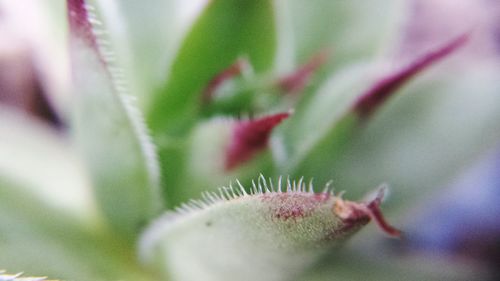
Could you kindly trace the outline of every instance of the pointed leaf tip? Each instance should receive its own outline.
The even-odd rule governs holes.
[[[401,238],[402,232],[391,225],[387,221],[383,215],[382,210],[381,212],[380,206],[385,195],[386,188],[379,188],[377,195],[374,199],[367,203],[366,202],[366,206],[369,212],[368,213],[371,219],[373,219],[380,229],[390,236],[392,237]]]
[[[271,133],[274,128],[291,115],[291,112],[280,113],[266,116],[256,119],[246,120],[237,122],[234,127],[233,130],[232,138],[226,152],[226,162],[225,166],[226,170],[231,170],[243,163],[249,160],[257,153],[266,148]]]
[[[314,72],[318,70],[319,67],[326,63],[331,54],[331,50],[325,48],[317,53],[313,56],[304,64],[300,66],[293,72],[281,78],[277,83],[279,88],[283,91],[287,93],[299,92],[304,89]]]
[[[381,230],[389,236],[397,238],[401,237],[401,231],[389,224],[381,212],[380,206],[385,194],[385,188],[380,188],[377,192],[377,194],[375,198],[367,202],[358,203],[350,201],[345,201],[341,199],[336,200],[334,208],[335,213],[341,217],[346,224],[344,228],[348,231],[351,224],[359,224],[359,221],[365,220],[367,224],[369,220],[373,220]]]
[[[469,38],[469,33],[465,33],[447,42],[436,49],[426,53],[416,59],[407,66],[383,78],[377,82],[363,94],[361,96],[354,105],[354,112],[363,118],[367,118],[373,114],[383,103],[401,87],[412,78],[427,68],[445,58],[467,42]]]
[[[203,103],[206,104],[210,102],[213,98],[217,90],[228,80],[233,78],[238,75],[242,74],[243,70],[250,64],[246,59],[240,58],[228,67],[223,70],[211,79],[203,91],[201,98]]]

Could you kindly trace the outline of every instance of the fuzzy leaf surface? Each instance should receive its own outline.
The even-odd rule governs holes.
[[[180,14],[181,1],[150,0],[146,3],[127,0],[123,1],[94,1],[108,30],[109,39],[112,43],[115,54],[119,60],[129,83],[135,88],[133,94],[138,98],[138,106],[142,108],[148,104],[152,94],[158,87],[164,83],[167,67],[174,58],[178,47],[186,28],[183,18]]]
[[[76,95],[75,110],[75,137],[81,148],[92,178],[99,204],[113,226],[126,236],[133,237],[146,222],[159,210],[161,197],[159,193],[159,173],[155,149],[147,134],[145,126],[128,90],[126,82],[121,79],[119,62],[116,62],[110,48],[106,48],[106,38],[102,34],[105,30],[94,8],[90,8],[84,0],[68,0],[68,11],[70,26],[72,68]]]
[[[175,213],[170,213],[152,224],[142,236],[139,247],[141,262],[157,269],[172,280],[258,280],[273,281],[290,280],[308,268],[327,252],[339,245],[370,221],[370,215],[366,208],[370,204],[345,201],[329,192],[315,193],[307,190],[303,182],[284,184],[282,192],[279,183],[276,190],[261,177],[258,185],[254,185],[252,193],[246,194],[243,187],[221,189],[219,193],[206,193],[204,201],[194,201],[182,207]]]

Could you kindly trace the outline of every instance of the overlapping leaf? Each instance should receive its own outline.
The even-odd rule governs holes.
[[[271,67],[275,49],[275,37],[273,8],[272,1],[267,0],[249,1],[214,1],[210,2],[187,35],[171,67],[165,86],[153,97],[148,116],[148,121],[158,144],[162,170],[162,174],[166,182],[166,189],[183,188],[190,188],[179,184],[187,184],[185,171],[190,169],[186,164],[187,154],[186,139],[198,119],[204,89],[212,78],[241,56],[246,56],[257,71],[266,71]],[[168,199],[175,204],[179,201]]]
[[[198,19],[186,37],[171,68],[167,83],[153,100],[148,120],[156,134],[166,134],[181,135],[188,130],[193,122],[198,110],[201,92],[211,78],[229,65],[239,57],[243,55],[247,56],[257,71],[265,71],[271,66],[275,48],[275,32],[272,2],[268,0],[248,1],[231,1],[211,1]]]
[[[448,72],[439,74],[435,72],[425,77],[417,83],[410,85],[392,105],[388,106],[384,113],[375,118],[356,139],[344,148],[344,154],[330,164],[331,174],[340,186],[350,186],[350,192],[362,194],[364,185],[387,181],[393,186],[397,186],[392,195],[391,205],[405,208],[423,196],[429,196],[428,191],[442,185],[458,173],[479,155],[487,151],[498,142],[500,131],[498,125],[499,84],[496,80],[499,71],[497,66],[489,64],[476,64],[474,73],[470,73],[469,69],[462,70],[446,68]]]
[[[404,18],[407,3],[403,1],[386,0],[367,3],[359,0],[351,1],[337,1],[319,0],[307,1],[294,0],[290,1],[281,1],[279,13],[284,13],[283,19],[280,24],[289,26],[280,26],[280,31],[291,35],[282,35],[286,43],[282,45],[281,51],[294,50],[291,56],[293,60],[304,61],[319,49],[329,47],[336,51],[333,63],[338,66],[350,63],[354,60],[370,59],[380,52],[385,52],[394,41]]]
[[[301,176],[314,177],[323,181],[328,181],[332,175],[331,163],[335,162],[347,140],[352,138],[352,134],[359,125],[364,122],[406,83],[418,74],[449,55],[467,42],[468,35],[462,35],[443,44],[436,49],[425,53],[406,66],[380,78],[370,86],[367,81],[373,81],[369,70],[374,71],[366,67],[360,67],[356,70],[344,73],[328,83],[306,104],[305,110],[296,115],[291,121],[281,137],[281,142],[277,142],[277,156],[288,173],[295,173]],[[280,145],[284,147],[279,152]]]
[[[102,231],[99,218],[88,189],[88,184],[81,167],[76,160],[68,142],[57,132],[21,115],[10,112],[5,108],[1,108],[0,119],[0,267],[9,272],[22,272],[34,276],[46,276],[74,281],[122,279],[124,275],[137,280],[147,280],[148,276],[135,266],[132,248]]]

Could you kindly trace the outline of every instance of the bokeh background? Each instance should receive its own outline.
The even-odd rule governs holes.
[[[365,280],[366,268],[370,268],[371,280],[389,280],[386,273],[392,272],[393,280],[422,280],[422,276],[443,274],[443,280],[500,280],[500,221],[500,70],[500,0],[401,0],[405,13],[398,16],[398,34],[387,43],[390,47],[380,52],[387,69],[395,62],[406,62],[451,36],[465,32],[471,32],[471,40],[465,47],[439,67],[423,74],[418,83],[412,83],[383,109],[347,147],[341,158],[336,161],[326,175],[317,175],[318,184],[330,179],[351,198],[361,197],[368,187],[388,182],[392,191],[384,206],[395,224],[406,232],[403,240],[380,238],[375,227],[371,226],[350,242],[343,258],[332,266],[333,257],[316,268],[310,280],[324,280],[323,275],[345,276],[346,280]],[[31,186],[28,190],[43,198],[49,206],[74,215],[83,221],[94,220],[98,215],[85,170],[73,150],[70,137],[72,98],[65,5],[65,1],[1,0],[0,9],[0,183]],[[185,34],[207,1],[173,1],[151,0],[146,3],[139,1],[109,1],[109,5],[118,5],[129,25],[112,27],[116,34],[131,33],[130,48],[117,51],[129,59],[141,77],[137,79],[141,93],[147,93],[162,79],[157,73],[166,73]],[[329,3],[342,0],[311,1],[310,7],[302,11],[290,11],[295,16],[299,15],[298,31],[309,35],[309,41],[288,52],[296,52],[296,61],[304,61],[318,46],[331,45],[335,50],[335,40],[355,40],[365,33],[354,23],[347,9],[339,13],[349,20],[337,22],[328,15]],[[0,215],[0,250],[8,246],[9,219]],[[341,38],[328,35],[330,25],[340,24],[346,28]],[[365,13],[384,15],[376,3],[358,2],[367,6]],[[139,106],[146,109],[151,97],[145,94],[137,96]],[[334,55],[329,67],[353,58]],[[5,266],[1,262],[13,259],[0,257],[0,269]],[[286,46],[281,46],[285,57],[287,52]],[[22,253],[30,254],[29,246]],[[28,204],[21,199],[18,204]]]

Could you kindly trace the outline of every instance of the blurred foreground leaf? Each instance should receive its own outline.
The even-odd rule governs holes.
[[[147,280],[145,275],[134,265],[135,259],[131,248],[122,241],[105,233],[101,228],[101,219],[89,191],[89,185],[80,165],[74,155],[70,145],[61,133],[41,122],[32,119],[18,112],[2,107],[0,111],[0,267],[9,272],[24,272],[31,275],[79,281],[94,280],[108,281],[121,278],[128,275],[139,280]]]
[[[96,234],[91,234],[73,218],[41,201],[37,196],[23,191],[22,187],[0,178],[0,265],[10,272],[25,272],[30,275],[47,276],[64,280],[86,281],[88,280],[105,281],[121,279],[125,276],[131,280],[150,280],[134,265],[135,259],[128,246],[108,235]]]

